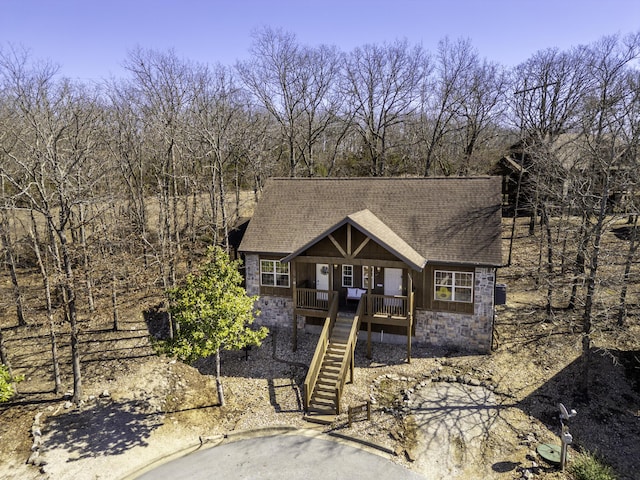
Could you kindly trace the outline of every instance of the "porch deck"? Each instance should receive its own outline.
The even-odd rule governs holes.
[[[367,356],[371,358],[371,325],[377,325],[404,327],[407,333],[407,358],[409,363],[411,356],[411,334],[413,326],[414,308],[414,299],[413,292],[406,296],[394,296],[365,293],[361,296],[357,306],[361,309],[360,324],[367,324]],[[297,288],[295,292],[294,313],[294,321],[297,327],[297,316],[299,315],[322,318],[326,318],[329,313],[329,308],[338,292],[330,290],[322,290],[306,288]],[[294,337],[294,348],[296,343],[296,338]],[[294,335],[298,329],[294,328]]]

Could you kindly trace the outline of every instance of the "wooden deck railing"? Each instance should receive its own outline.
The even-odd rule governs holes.
[[[362,295],[365,301],[365,309],[363,313],[368,316],[381,315],[396,317],[407,317],[409,300],[407,296],[395,296],[371,294]]]
[[[296,288],[296,308],[310,309],[325,310],[329,310],[329,305],[333,298],[337,298],[337,292],[328,290],[321,290],[305,288]]]
[[[308,412],[312,393],[315,387],[325,354],[329,344],[331,332],[337,316],[338,308],[338,296],[334,295],[331,302],[328,315],[325,320],[323,328],[318,341],[314,355],[311,361],[307,375],[304,384],[304,410]]]
[[[353,383],[354,379],[355,348],[357,341],[357,337],[360,327],[362,313],[364,309],[364,302],[361,298],[359,302],[351,329],[348,338],[347,345],[341,363],[341,367],[338,378],[338,384],[336,387],[335,395],[336,415],[340,414],[340,404],[342,392],[346,380],[347,368],[350,368],[350,382]]]

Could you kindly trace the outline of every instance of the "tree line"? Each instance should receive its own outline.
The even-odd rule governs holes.
[[[128,77],[87,84],[63,77],[52,62],[33,59],[25,49],[0,45],[0,235],[16,324],[27,325],[22,280],[25,263],[39,274],[41,297],[50,331],[56,391],[61,388],[56,359],[56,332],[61,319],[70,331],[75,400],[82,396],[77,317],[91,315],[100,299],[109,302],[114,329],[118,329],[118,296],[142,277],[161,293],[172,290],[210,243],[229,248],[229,232],[243,212],[246,191],[256,200],[266,178],[273,176],[392,176],[473,175],[489,173],[496,160],[510,153],[521,166],[528,193],[519,206],[539,222],[542,277],[546,284],[549,315],[553,312],[557,282],[573,284],[570,306],[582,308],[587,348],[603,256],[602,237],[612,219],[611,210],[637,213],[636,196],[640,93],[640,34],[607,36],[594,43],[565,50],[543,49],[512,69],[482,58],[469,39],[443,39],[433,53],[406,41],[364,45],[345,53],[329,45],[305,46],[291,33],[267,27],[255,31],[249,59],[231,66],[197,64],[170,52],[134,48],[123,62]],[[620,286],[619,324],[623,324],[638,244],[633,227]],[[8,364],[0,331],[1,363]]]

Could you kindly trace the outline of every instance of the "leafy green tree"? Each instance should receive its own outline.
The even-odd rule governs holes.
[[[4,364],[0,364],[0,402],[5,402],[9,400],[13,397],[16,392],[14,384],[25,379],[21,376],[13,376],[10,372],[8,368]]]
[[[259,345],[269,332],[266,328],[254,329],[250,327],[257,313],[253,308],[257,297],[248,296],[245,290],[241,285],[242,279],[238,269],[240,261],[231,261],[227,253],[221,247],[209,247],[205,260],[196,272],[187,276],[184,283],[168,291],[171,313],[180,329],[167,347],[170,353],[189,363],[211,355],[215,355],[216,369],[216,383],[220,404],[224,406],[225,402],[220,373],[220,350],[235,350],[254,345]]]

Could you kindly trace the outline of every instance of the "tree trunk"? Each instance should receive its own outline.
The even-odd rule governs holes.
[[[13,377],[12,369],[10,363],[9,363],[3,336],[2,328],[0,328],[0,364],[5,366],[10,377]],[[18,393],[15,381],[12,385],[12,389],[14,394]]]
[[[542,221],[544,225],[547,239],[547,300],[546,311],[548,319],[550,320],[552,315],[553,285],[554,268],[553,257],[553,242],[548,213],[546,204],[542,204]]]
[[[219,402],[221,407],[225,407],[225,401],[223,387],[221,378],[220,357],[220,349],[218,348],[215,355],[216,371],[216,385]]]
[[[600,200],[600,207],[596,223],[594,227],[594,235],[593,248],[590,259],[589,272],[587,279],[587,289],[583,319],[582,356],[582,371],[581,388],[584,394],[588,396],[589,385],[590,381],[590,371],[589,358],[591,342],[592,314],[594,297],[600,257],[600,249],[609,192],[608,185],[609,178],[605,176],[603,188]]]
[[[47,317],[49,324],[49,331],[50,335],[52,359],[54,379],[54,392],[58,395],[61,391],[61,383],[57,343],[51,295],[51,289],[48,274],[40,252],[38,235],[35,220],[32,213],[32,217],[33,227],[30,231],[30,235],[32,239],[34,250],[38,263],[43,281],[43,285],[45,293]]]
[[[111,295],[113,315],[113,330],[118,332],[119,326],[119,318],[117,300],[117,277],[114,270],[112,274],[111,291]]]
[[[170,164],[169,169],[171,182],[168,188],[169,193],[172,197],[171,207],[173,228],[173,239],[174,239],[177,253],[181,251],[181,240],[178,207],[179,194],[177,183],[177,172],[175,148],[175,143],[173,139],[171,141],[169,153],[170,157]]]
[[[6,210],[2,209],[2,217],[0,221],[0,235],[6,258],[9,269],[10,276],[13,289],[14,299],[16,307],[17,320],[19,326],[26,326],[27,322],[25,321],[23,303],[21,290],[18,281],[15,260],[9,236],[9,226],[8,219],[6,215]]]
[[[95,304],[94,300],[90,267],[90,263],[87,244],[85,224],[85,216],[84,204],[79,204],[80,220],[80,226],[79,224],[81,247],[82,249],[84,274],[88,300],[89,310],[91,313],[95,312]]]
[[[4,340],[2,328],[0,328],[0,363],[5,365],[9,370],[10,372],[10,367],[7,354],[6,349],[4,342]]]
[[[513,243],[514,243],[517,219],[518,215],[519,205],[520,193],[522,182],[523,172],[524,168],[521,168],[518,176],[518,180],[516,188],[516,194],[513,213],[513,222],[512,222],[510,239],[507,265],[511,267],[512,261]]]
[[[570,297],[568,303],[567,308],[571,310],[575,309],[577,297],[578,286],[580,278],[582,277],[585,271],[585,249],[587,244],[588,234],[586,226],[587,220],[583,214],[579,237],[580,239],[577,251],[576,258],[574,265],[574,277],[572,283],[572,288]]]
[[[229,234],[227,213],[226,202],[226,192],[223,175],[222,167],[222,163],[218,157],[217,163],[218,173],[218,190],[221,216],[221,220],[223,231],[224,238],[223,239],[223,245],[226,252],[229,253]]]
[[[637,238],[637,229],[638,217],[634,215],[634,219],[630,234],[629,245],[622,282],[622,285],[620,294],[617,324],[622,327],[624,325],[627,315],[627,301],[626,303],[628,287],[630,280],[630,272],[638,245]]]
[[[73,379],[74,385],[72,402],[79,404],[83,393],[82,386],[81,364],[79,346],[79,330],[77,320],[76,300],[75,295],[73,277],[73,273],[70,255],[68,250],[66,237],[64,231],[56,230],[57,235],[60,242],[60,249],[65,275],[63,288],[66,293],[66,308],[70,324],[70,339],[72,359]]]

